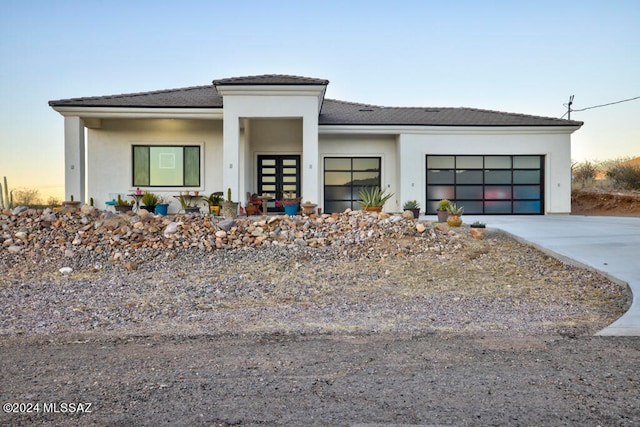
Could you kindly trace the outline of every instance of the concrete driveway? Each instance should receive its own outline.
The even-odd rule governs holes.
[[[640,217],[611,217],[566,215],[544,216],[480,216],[464,215],[463,219],[467,225],[477,220],[486,223],[488,228],[495,228],[503,230],[522,240],[530,243],[545,252],[568,263],[585,266],[600,272],[612,280],[627,283],[633,294],[633,302],[628,311],[614,323],[601,331],[596,335],[615,336],[640,336]]]

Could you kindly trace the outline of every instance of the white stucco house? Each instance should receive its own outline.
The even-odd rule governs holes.
[[[583,122],[468,108],[414,108],[377,106],[324,98],[328,80],[284,75],[263,75],[214,80],[211,85],[129,94],[49,101],[49,105],[65,118],[65,196],[93,200],[100,207],[115,193],[128,193],[137,188],[171,196],[188,189],[206,194],[231,188],[234,200],[246,204],[248,193],[271,194],[278,198],[287,191],[318,204],[326,212],[337,212],[357,207],[358,189],[365,185],[377,185],[396,195],[384,205],[386,211],[400,211],[404,201],[417,199],[430,215],[440,199],[447,198],[465,207],[465,214],[561,214],[570,212],[571,173],[570,168],[570,135],[581,127]]]

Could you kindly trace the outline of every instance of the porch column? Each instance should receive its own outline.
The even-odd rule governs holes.
[[[308,114],[303,116],[303,128],[302,132],[303,142],[303,149],[301,169],[302,183],[302,194],[303,202],[308,200],[321,206],[319,186],[321,170],[319,166],[318,131],[318,114]]]
[[[65,200],[69,200],[72,195],[76,201],[85,201],[85,180],[86,176],[85,165],[85,147],[84,122],[79,116],[69,116],[64,118],[65,138]]]
[[[223,196],[226,201],[227,197],[227,189],[231,188],[232,194],[232,201],[243,203],[244,196],[240,192],[240,124],[238,115],[227,115],[225,110],[223,129]]]

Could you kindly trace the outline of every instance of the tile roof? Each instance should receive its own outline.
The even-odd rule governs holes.
[[[60,106],[87,107],[121,107],[144,108],[222,108],[222,97],[213,85],[206,85],[176,89],[162,90],[150,92],[79,98],[68,99],[49,101],[49,105],[53,107]]]
[[[224,85],[326,85],[330,82],[328,80],[297,76],[273,74],[266,74],[268,75],[249,76],[229,78],[214,80],[213,83],[215,86]]]
[[[384,125],[425,126],[581,126],[583,122],[520,114],[469,108],[449,108],[387,107],[328,99],[324,99],[319,118],[319,125]],[[215,80],[213,85],[198,86],[139,93],[55,100],[48,102],[51,107],[90,107],[151,108],[223,108],[223,99],[216,89],[216,85],[328,85],[327,80],[285,75],[262,75]]]
[[[434,107],[387,107],[325,99],[319,118],[319,125],[406,125],[429,126],[582,126],[582,122],[554,118],[461,107],[457,108],[445,107],[432,108]]]

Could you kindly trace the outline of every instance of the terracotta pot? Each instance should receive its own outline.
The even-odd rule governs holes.
[[[470,234],[472,238],[480,240],[485,239],[486,229],[483,225],[482,227],[476,226],[471,226],[470,230]]]
[[[383,207],[381,206],[372,206],[370,207],[365,207],[364,210],[370,212],[381,212]]]
[[[311,215],[316,213],[316,206],[318,205],[311,203],[304,203],[302,204],[301,205],[303,214],[306,215]]]
[[[246,214],[247,216],[251,215],[255,215],[256,211],[256,209],[254,205],[253,205],[250,204],[245,207]]]
[[[452,227],[457,227],[461,225],[462,224],[462,220],[460,217],[460,215],[449,215],[446,222],[447,222],[448,225]]]

